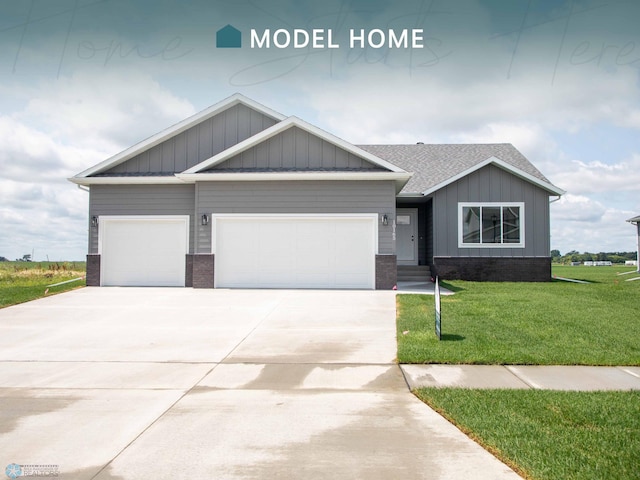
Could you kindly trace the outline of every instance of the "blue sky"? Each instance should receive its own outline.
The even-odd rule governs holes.
[[[0,4],[0,255],[13,259],[34,251],[36,260],[82,259],[86,252],[88,195],[65,179],[172,124],[238,91],[284,114],[298,116],[353,143],[441,143],[488,142],[513,143],[555,184],[568,192],[561,200],[552,204],[552,249],[599,252],[635,250],[635,229],[624,220],[640,213],[640,3],[631,1],[579,0],[570,1],[508,0],[305,1],[211,0],[207,1],[29,0]],[[248,48],[249,29],[331,28],[340,49],[257,50]],[[424,49],[348,49],[348,29],[424,29]],[[229,23],[244,32],[242,49],[215,49],[215,31]]]

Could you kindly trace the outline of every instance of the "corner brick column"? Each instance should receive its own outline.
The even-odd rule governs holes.
[[[397,255],[376,255],[375,262],[375,290],[391,290],[397,283]]]
[[[86,286],[100,286],[101,269],[100,271],[101,256],[98,254],[88,254],[86,264]]]
[[[194,255],[188,253],[185,258],[185,287],[193,287],[193,259]]]
[[[214,259],[215,255],[211,254],[198,254],[193,255],[192,266],[192,288],[214,288]]]

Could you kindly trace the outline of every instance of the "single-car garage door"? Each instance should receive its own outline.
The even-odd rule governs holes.
[[[215,287],[266,288],[356,288],[373,289],[375,285],[375,256],[377,249],[377,214],[352,215],[213,215],[213,250],[215,254]]]
[[[107,286],[185,286],[185,256],[188,251],[188,216],[100,216],[99,251],[101,255],[101,284]]]

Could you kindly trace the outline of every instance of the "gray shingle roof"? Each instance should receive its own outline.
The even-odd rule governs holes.
[[[475,166],[491,157],[495,157],[547,183],[552,183],[511,144],[411,144],[407,145],[357,145],[362,149],[398,166],[408,172],[413,172],[413,176],[400,193],[421,193]]]

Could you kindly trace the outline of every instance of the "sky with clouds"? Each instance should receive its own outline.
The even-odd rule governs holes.
[[[551,205],[552,231],[551,248],[566,251],[632,251],[636,249],[635,229],[624,221],[640,212],[640,2],[623,0],[410,0],[395,2],[376,0],[212,0],[190,1],[58,0],[0,1],[0,255],[12,259],[33,252],[35,260],[81,260],[87,252],[88,195],[66,179],[237,91],[286,115],[295,115],[352,143],[512,143],[566,194]],[[307,49],[250,49],[249,30],[278,29],[331,29],[337,48]],[[349,48],[349,30],[423,29],[423,48]],[[216,31],[230,23],[244,33],[241,49],[216,49]]]

